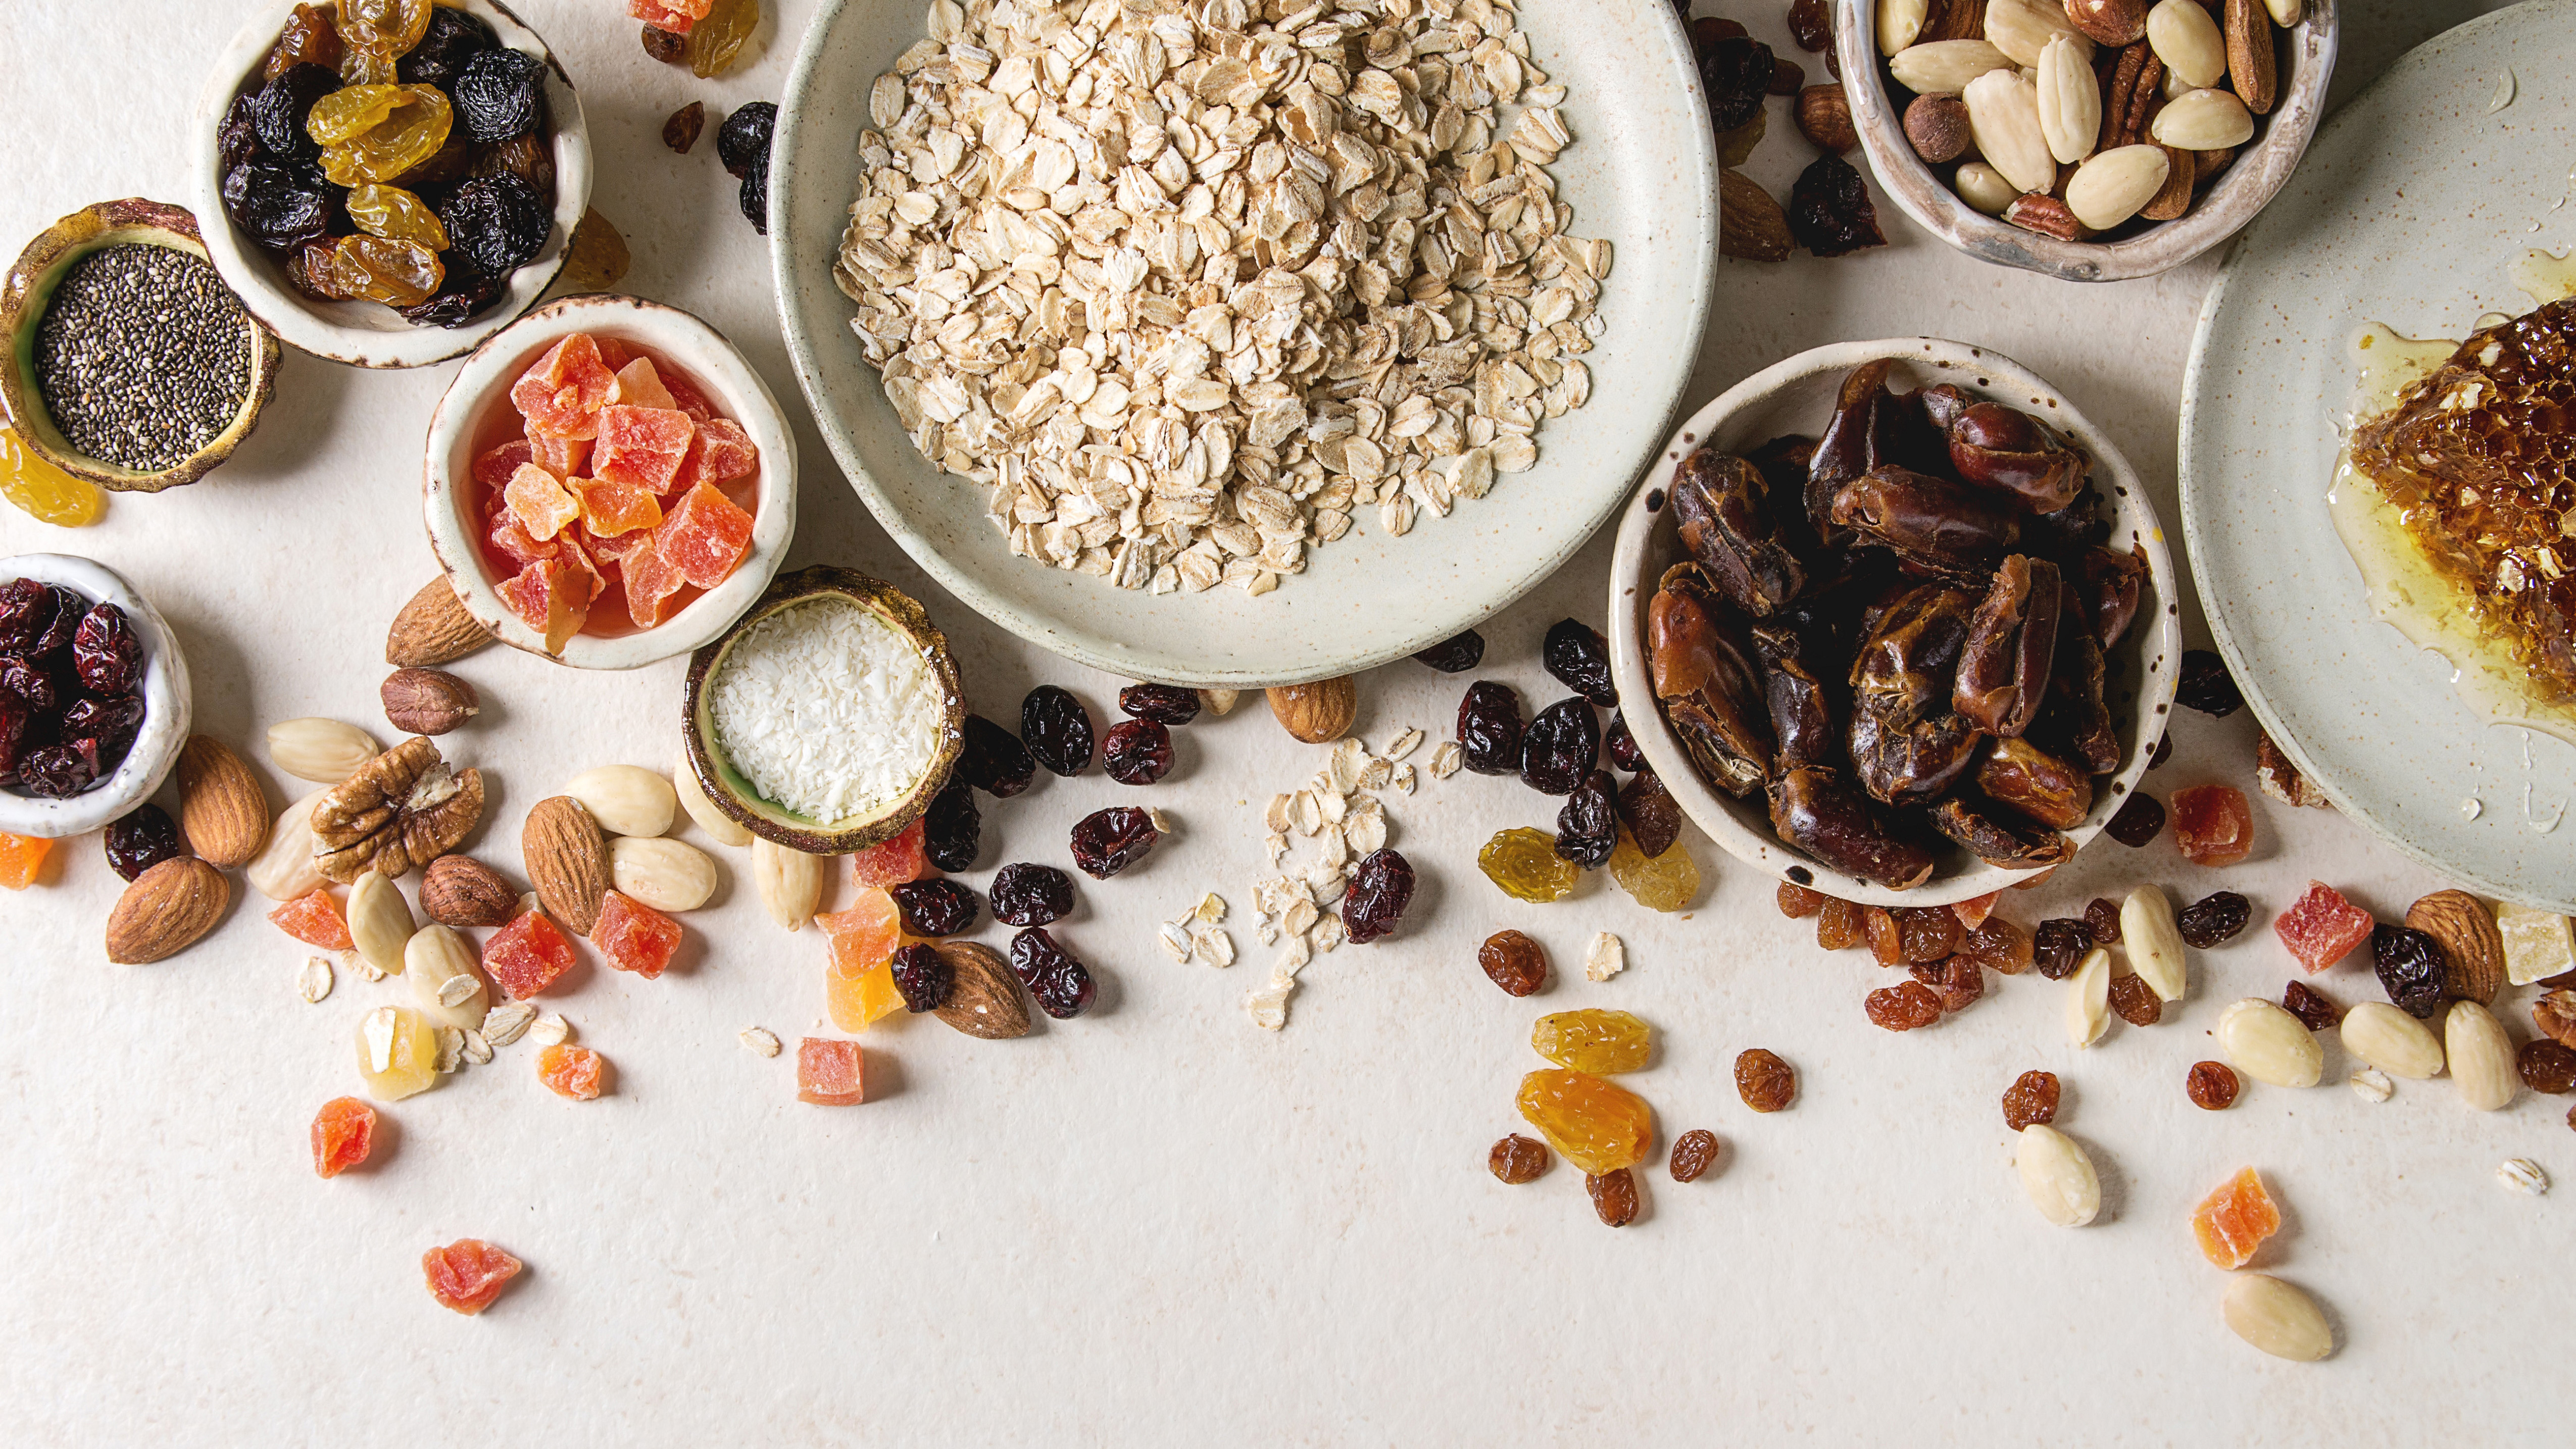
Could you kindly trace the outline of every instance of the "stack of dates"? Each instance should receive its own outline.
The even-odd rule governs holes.
[[[2105,699],[2106,654],[2132,626],[2147,571],[2142,551],[2115,552],[2087,457],[2039,419],[1945,383],[1902,394],[1887,387],[1893,359],[1870,362],[1848,375],[1822,438],[1777,437],[1744,458],[1704,445],[1679,464],[1669,502],[1689,558],[1666,571],[1650,609],[1651,670],[1660,707],[1707,780],[1739,799],[1763,791],[1777,836],[1833,870],[1899,890],[1931,878],[1942,836],[1992,866],[2034,871],[2069,859],[2074,845],[2060,833],[2087,818],[2097,777],[2117,770],[2125,754]]]

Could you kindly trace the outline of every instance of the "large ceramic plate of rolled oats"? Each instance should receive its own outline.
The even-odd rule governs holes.
[[[837,461],[881,524],[951,593],[1029,640],[1101,669],[1160,682],[1235,687],[1328,677],[1388,661],[1468,628],[1548,576],[1613,513],[1672,426],[1708,314],[1716,258],[1717,163],[1685,36],[1667,0],[1565,0],[1522,14],[1504,0],[1091,0],[1058,6],[1003,0],[835,0],[804,37],[773,146],[772,255],[792,361]]]

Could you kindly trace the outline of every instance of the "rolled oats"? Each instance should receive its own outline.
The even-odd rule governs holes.
[[[330,994],[335,980],[332,966],[328,957],[309,955],[299,969],[297,980],[298,994],[309,1003],[319,1003]]]
[[[766,1058],[773,1058],[779,1055],[782,1049],[781,1040],[776,1034],[764,1028],[755,1026],[745,1029],[738,1033],[738,1040],[748,1049]]]
[[[481,1031],[487,1042],[495,1048],[510,1045],[527,1032],[537,1016],[536,1008],[524,1002],[512,1001],[493,1008],[487,1015]]]

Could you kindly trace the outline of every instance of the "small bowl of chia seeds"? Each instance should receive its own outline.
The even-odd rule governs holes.
[[[277,336],[244,308],[213,267],[193,216],[184,208],[135,198],[105,202],[65,217],[31,242],[0,284],[0,331],[9,353],[0,366],[0,412],[32,451],[66,472],[111,490],[150,493],[195,481],[227,459],[251,431],[272,391],[281,353]]]

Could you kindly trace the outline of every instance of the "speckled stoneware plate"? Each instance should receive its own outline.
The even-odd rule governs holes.
[[[1038,645],[1115,674],[1170,683],[1227,687],[1290,683],[1344,674],[1403,656],[1477,623],[1547,577],[1614,513],[1671,429],[1709,310],[1717,251],[1716,158],[1686,38],[1667,0],[1571,0],[1521,8],[1538,67],[1570,90],[1563,110],[1575,141],[1551,168],[1579,236],[1611,239],[1616,258],[1598,310],[1607,327],[1584,360],[1593,372],[1590,404],[1541,430],[1539,464],[1441,518],[1422,508],[1409,534],[1390,539],[1367,508],[1340,542],[1309,552],[1306,571],[1259,599],[1232,588],[1156,596],[1010,555],[1005,535],[985,515],[987,489],[935,470],[915,453],[848,325],[855,310],[830,277],[857,180],[855,149],[874,79],[924,34],[920,0],[825,0],[807,32],[784,98],[772,155],[771,245],[782,319],[794,366],[835,457],[880,523],[939,583],[971,607]]]
[[[2412,337],[2465,337],[2482,313],[2527,311],[2535,302],[2513,286],[2508,269],[2535,246],[2565,253],[2576,236],[2576,0],[2539,0],[2462,25],[2409,54],[2326,123],[2297,175],[2242,239],[2204,307],[2184,386],[2180,441],[2181,513],[2188,553],[2217,643],[2262,725],[2341,812],[2461,886],[2551,910],[2576,913],[2576,818],[2559,823],[2576,792],[2576,746],[2518,728],[2487,725],[2451,686],[2452,666],[2374,618],[2359,574],[2329,517],[2327,496],[2358,364],[2351,341],[2372,322]]]

